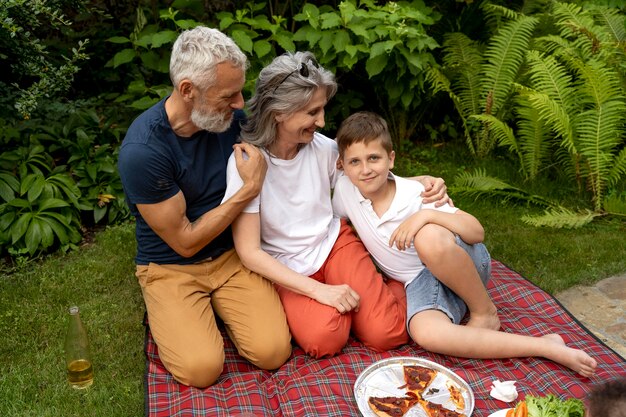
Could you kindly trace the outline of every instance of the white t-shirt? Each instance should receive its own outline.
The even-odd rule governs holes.
[[[370,200],[364,198],[347,176],[341,176],[336,184],[332,201],[334,211],[337,216],[349,218],[367,249],[373,257],[380,268],[387,277],[403,282],[405,286],[425,268],[413,246],[402,251],[398,250],[396,246],[390,247],[388,243],[391,235],[404,220],[416,212],[423,209],[432,209],[453,214],[457,209],[446,204],[436,209],[434,203],[424,204],[420,195],[425,187],[419,182],[395,176],[390,173],[389,178],[396,181],[396,191],[389,209],[379,218],[375,212]]]
[[[313,141],[300,149],[295,158],[288,160],[279,159],[263,151],[268,168],[261,192],[242,212],[260,214],[261,242],[262,249],[296,272],[309,276],[318,271],[327,258],[339,234],[340,219],[332,214],[331,190],[334,186],[338,175],[336,164],[338,153],[336,141],[316,132]],[[227,171],[227,188],[224,201],[231,197],[243,184],[236,167],[234,153],[229,159]]]

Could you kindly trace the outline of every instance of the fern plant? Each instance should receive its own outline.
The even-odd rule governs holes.
[[[542,51],[532,50],[527,53],[527,63],[529,70],[528,88],[520,91],[520,112],[525,114],[537,110],[543,123],[553,127],[550,131],[542,130],[540,135],[534,130],[535,136],[541,136],[546,143],[557,144],[561,149],[560,165],[580,187],[591,190],[593,209],[597,212],[603,211],[603,201],[610,187],[615,186],[626,173],[625,157],[626,123],[626,91],[615,63],[624,61],[624,54],[616,46],[624,41],[624,30],[616,30],[618,17],[616,13],[595,6],[586,10],[579,6],[554,2],[552,11],[559,34],[536,39],[536,47]],[[522,161],[522,167],[528,167],[528,160],[544,160],[542,156],[550,145],[539,149],[528,148]],[[528,119],[522,118],[517,121],[522,126],[527,127]],[[532,175],[536,175],[539,170],[527,170]],[[623,14],[620,18],[622,29],[625,21]],[[603,17],[596,21],[595,16]]]
[[[427,78],[431,83],[435,92],[444,91],[450,96],[462,120],[467,144],[471,152],[480,157],[487,156],[497,144],[497,139],[487,127],[493,121],[490,116],[505,119],[511,111],[510,101],[514,84],[524,60],[524,53],[528,48],[533,31],[539,20],[535,17],[518,14],[506,8],[485,3],[483,8],[487,14],[505,19],[485,48],[461,33],[446,34],[443,49],[445,54],[442,69],[431,67],[427,73]]]
[[[451,35],[446,39],[444,69],[456,69],[461,75],[449,80],[436,70],[431,71],[429,78],[438,89],[448,92],[461,116],[471,150],[478,155],[493,144],[507,147],[518,159],[519,169],[527,181],[532,181],[540,175],[555,170],[564,175],[577,185],[581,195],[589,195],[592,210],[574,211],[556,204],[549,205],[543,216],[526,216],[523,220],[534,226],[579,227],[604,214],[626,215],[618,188],[623,187],[626,170],[626,51],[623,46],[626,41],[625,16],[620,10],[591,4],[582,6],[554,1],[546,16],[555,31],[528,40],[529,50],[522,52],[523,63],[519,64],[514,58],[504,59],[507,43],[501,38],[495,41],[502,31],[495,35],[482,57],[480,74],[465,66],[470,55],[475,60],[480,52],[479,47],[460,34]],[[483,172],[476,172],[457,179],[463,192],[520,198],[520,190],[506,187],[490,188],[484,185],[492,183]],[[486,7],[512,20],[505,24],[508,35],[517,32],[529,18],[507,12],[501,7]],[[518,74],[508,73],[510,84],[497,82],[504,68],[519,68],[523,69]],[[472,119],[480,122],[479,128],[472,132]],[[481,112],[476,114],[477,97]],[[477,96],[477,85],[481,86],[481,95]]]

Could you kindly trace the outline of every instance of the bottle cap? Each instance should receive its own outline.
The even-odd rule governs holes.
[[[71,314],[75,314],[79,313],[79,309],[78,306],[73,306],[69,308],[69,313]]]

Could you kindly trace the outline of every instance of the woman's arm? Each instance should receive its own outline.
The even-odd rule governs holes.
[[[447,193],[447,187],[443,178],[428,176],[430,175],[421,175],[423,176],[410,177],[411,180],[419,181],[425,188],[421,195],[423,199],[424,203],[434,203],[437,208],[447,203],[454,208],[454,203]]]
[[[459,209],[454,213],[449,213],[431,209],[422,209],[404,220],[392,234],[389,241],[390,246],[396,245],[399,250],[404,250],[412,243],[416,235],[423,226],[429,223],[437,224],[460,236],[463,241],[469,244],[473,244],[482,242],[484,238],[484,229],[478,220],[470,214]]]
[[[258,213],[241,213],[232,225],[233,235],[236,250],[243,264],[249,269],[258,273],[273,282],[299,294],[305,295],[321,303],[335,308],[342,314],[353,310],[358,311],[360,296],[347,285],[329,285],[321,283],[310,277],[297,273],[281,263],[262,249],[260,243],[260,217]]]

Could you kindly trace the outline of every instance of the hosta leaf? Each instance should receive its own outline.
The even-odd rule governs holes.
[[[50,220],[54,220],[57,222],[63,227],[68,229],[72,228],[71,225],[71,216],[66,216],[58,212],[55,212],[49,211],[45,213],[45,217],[42,217]]]
[[[15,207],[22,208],[26,208],[30,207],[30,204],[27,200],[19,198],[14,198],[14,199],[6,203],[9,205]]]
[[[11,227],[11,239],[13,245],[25,234],[28,228],[30,222],[33,216],[32,213],[28,212],[23,214],[18,217],[17,221],[15,221]]]
[[[35,218],[32,223],[37,223],[39,226],[41,238],[41,242],[40,244],[43,249],[47,248],[51,246],[54,242],[54,234],[52,229],[49,225],[44,218]]]
[[[0,177],[0,199],[3,201],[9,201],[15,198],[15,194],[13,189],[5,182],[4,183]]]
[[[51,229],[54,233],[54,234],[62,245],[69,243],[69,239],[68,230],[72,230],[69,226],[64,224],[53,218],[48,216],[42,219],[42,221],[46,222]]]
[[[20,187],[19,192],[21,197],[22,196],[28,192],[32,185],[36,180],[36,179],[39,174],[33,173],[32,173],[23,177],[23,178],[20,183]]]
[[[29,188],[27,194],[27,200],[32,203],[40,196],[44,188],[46,182],[43,176],[37,175],[34,181]]]
[[[93,165],[87,165],[86,170],[86,171],[90,179],[95,182],[97,178],[98,168],[98,167],[92,164]]]
[[[107,207],[106,206],[102,207],[96,206],[94,209],[94,219],[95,223],[97,223],[105,216],[107,209]]]
[[[55,198],[51,198],[43,201],[39,204],[38,211],[41,212],[45,211],[52,208],[66,207],[70,206],[68,205],[70,204],[63,200]]]
[[[16,213],[12,211],[10,211],[0,216],[0,230],[7,230],[16,218]]]
[[[32,257],[42,245],[42,236],[41,225],[39,221],[35,218],[30,223],[25,235],[25,243],[29,253]]]

